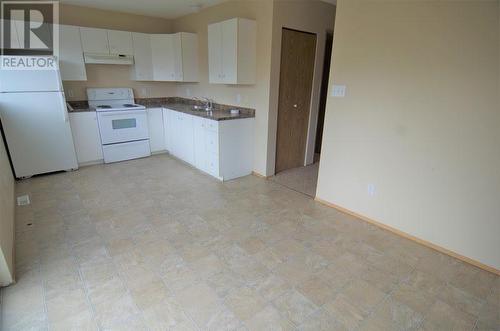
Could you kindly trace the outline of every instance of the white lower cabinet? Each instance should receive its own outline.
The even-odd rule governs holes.
[[[75,113],[70,113],[69,117],[78,163],[81,165],[97,163],[101,162],[103,160],[103,156],[100,135],[97,120],[97,116],[95,112],[77,112]]]
[[[150,147],[152,153],[158,153],[162,152],[166,150],[164,134],[163,108],[148,108],[147,110],[149,131],[150,137]]]
[[[208,172],[208,165],[207,154],[205,144],[199,142],[204,142],[206,138],[205,129],[205,119],[197,116],[194,120],[194,151],[195,167],[205,172]]]
[[[207,156],[207,168],[206,172],[215,177],[225,179],[220,175],[219,160],[219,155],[217,154],[211,153],[207,153],[206,158]],[[228,179],[232,179],[230,178],[226,178],[226,180]]]
[[[190,164],[194,164],[194,137],[193,126],[194,122],[193,120],[194,116],[188,115],[183,113],[172,111],[169,117],[170,122],[169,127],[171,131],[169,135],[170,139],[169,145],[171,150],[169,152],[180,159]]]
[[[251,174],[253,167],[253,128],[254,122],[253,118],[218,121],[211,120],[178,112],[174,110],[164,109],[163,113],[165,132],[165,146],[172,155],[221,180],[228,180]]]

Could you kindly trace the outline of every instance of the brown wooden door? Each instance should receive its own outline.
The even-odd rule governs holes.
[[[280,76],[280,86],[279,95],[276,152],[276,173],[287,169],[304,166],[309,118],[316,45],[316,35],[308,33],[282,28],[282,42]]]

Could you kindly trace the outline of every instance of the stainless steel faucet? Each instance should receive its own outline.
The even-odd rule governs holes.
[[[203,97],[204,100],[206,101],[205,108],[206,111],[212,111],[213,109],[213,100],[207,97]]]

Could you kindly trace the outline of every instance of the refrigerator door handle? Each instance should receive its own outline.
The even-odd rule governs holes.
[[[67,109],[67,107],[65,99],[64,93],[62,93],[62,98],[60,98],[62,113],[63,111],[63,120],[64,122],[68,122],[69,121],[69,117]]]

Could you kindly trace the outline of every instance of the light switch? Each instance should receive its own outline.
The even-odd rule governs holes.
[[[376,189],[374,184],[369,184],[367,189],[369,197],[370,196],[374,196],[376,192]]]
[[[332,96],[335,97],[345,97],[346,91],[346,86],[344,85],[333,85],[332,92]]]

